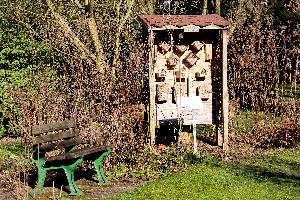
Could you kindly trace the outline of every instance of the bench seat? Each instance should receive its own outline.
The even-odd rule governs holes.
[[[89,146],[79,149],[79,145],[83,144],[85,145],[79,136],[79,132],[76,126],[75,120],[72,119],[48,124],[33,126],[31,130],[33,136],[32,141],[34,150],[33,155],[38,171],[38,182],[32,193],[37,194],[43,187],[47,171],[52,170],[63,169],[66,175],[70,187],[71,195],[80,196],[82,193],[75,183],[74,178],[74,171],[79,164],[87,160],[91,160],[94,164],[99,182],[103,182],[104,184],[108,184],[108,180],[105,178],[102,167],[103,159],[108,155],[111,150],[112,146]],[[58,155],[46,157],[46,153],[55,151],[56,150],[60,150],[65,153],[59,153]]]

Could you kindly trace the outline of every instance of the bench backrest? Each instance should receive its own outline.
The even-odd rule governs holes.
[[[46,152],[52,151],[60,149],[64,149],[71,148],[78,144],[82,142],[79,136],[78,130],[76,126],[75,120],[71,119],[72,120],[67,120],[53,123],[33,126],[31,130],[32,134],[33,147],[34,147],[36,153],[39,152],[39,156],[44,156]]]

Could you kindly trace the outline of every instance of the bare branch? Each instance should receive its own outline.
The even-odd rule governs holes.
[[[219,14],[220,16],[221,12],[221,0],[216,0],[215,3],[215,10],[216,14]]]
[[[236,20],[233,21],[230,26],[228,34],[228,39],[230,39],[230,38],[234,32],[237,27],[246,19],[245,14],[245,2],[247,1],[243,0],[239,0],[238,8],[236,12]]]
[[[121,22],[120,23],[118,27],[118,32],[116,34],[115,45],[114,56],[112,68],[112,78],[114,81],[115,77],[115,69],[118,63],[119,58],[120,46],[120,36],[123,28],[128,19],[129,18],[132,11],[132,7],[135,1],[136,0],[131,0],[131,1],[128,6],[127,12],[125,16]],[[120,5],[120,3],[117,8],[118,14],[119,16]]]
[[[77,0],[73,0],[76,5],[81,9],[83,9],[83,7],[81,3]]]
[[[67,22],[60,14],[56,12],[53,3],[52,4],[51,0],[46,0],[48,6],[51,12],[57,21],[58,24],[60,25],[66,36],[69,36],[69,38],[74,44],[82,53],[84,57],[90,57],[95,60],[96,60],[96,56],[91,53],[88,49],[80,40],[71,29]]]
[[[206,15],[207,13],[207,4],[208,4],[207,0],[204,0],[203,3],[202,15]]]
[[[93,12],[93,0],[90,0],[89,5],[90,10],[88,12],[88,24],[90,33],[94,44],[97,55],[97,61],[96,59],[97,66],[100,71],[100,72],[104,72],[104,69],[108,67],[107,66],[105,62],[105,59],[102,45],[100,41],[96,23]]]

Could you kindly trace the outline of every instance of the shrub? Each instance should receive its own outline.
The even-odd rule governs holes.
[[[22,117],[22,114],[20,113],[19,106],[16,102],[16,99],[21,97],[15,97],[15,90],[21,89],[24,92],[33,92],[38,90],[39,82],[41,80],[39,72],[47,73],[51,73],[51,69],[48,67],[51,51],[44,43],[33,39],[21,34],[17,36],[15,35],[7,35],[4,33],[0,33],[0,89],[0,136],[11,135],[17,136],[22,132],[17,128],[18,122]]]
[[[113,173],[113,177],[120,180],[135,180],[139,179],[146,180],[150,180],[164,177],[169,175],[173,173],[184,171],[188,169],[194,164],[201,163],[203,160],[203,155],[199,153],[200,154],[192,154],[194,153],[184,151],[183,149],[175,145],[171,145],[171,146],[161,149],[145,147],[143,150],[139,150],[127,156],[120,156],[118,159],[117,165],[112,169]]]

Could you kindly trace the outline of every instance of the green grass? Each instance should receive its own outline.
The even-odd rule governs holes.
[[[2,142],[0,142],[0,167],[1,171],[14,171],[14,167],[18,166],[22,166],[26,162],[24,157],[25,157],[24,153],[25,149],[24,145],[20,143],[8,144],[6,144]]]
[[[190,171],[171,176],[145,185],[135,190],[123,194],[111,199],[264,199],[300,199],[300,150],[291,150],[289,151],[279,151],[271,153],[265,157],[258,157],[239,163],[226,163],[219,161],[214,161],[210,160],[203,164],[195,166]]]
[[[255,113],[255,111],[248,110],[244,110],[240,112],[240,114],[233,118],[233,119],[230,125],[231,130],[235,132],[236,133],[248,133],[254,130],[256,125],[256,123],[263,126],[264,125],[272,122],[278,123],[282,120],[280,116],[277,116],[270,112],[268,113],[261,111]]]

